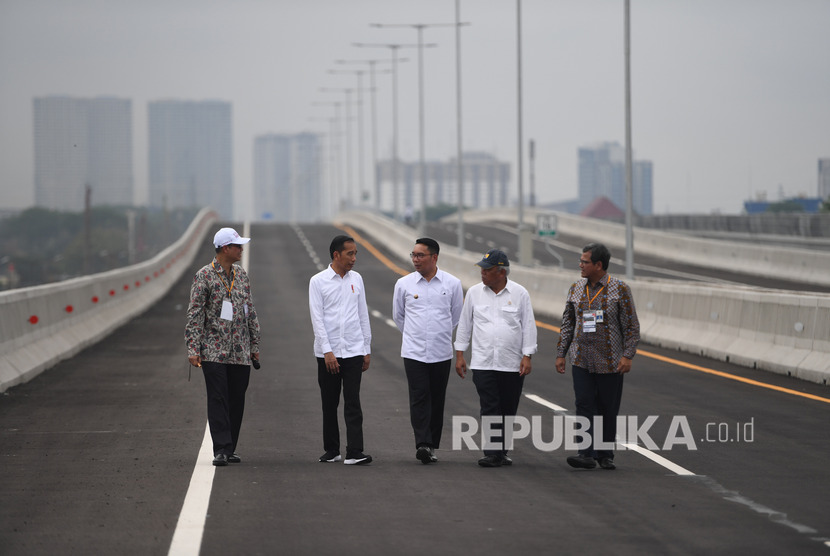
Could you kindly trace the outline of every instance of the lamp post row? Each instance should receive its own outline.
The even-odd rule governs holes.
[[[461,58],[460,27],[469,24],[460,22],[460,0],[455,0],[455,22],[434,24],[369,24],[378,28],[410,27],[417,31],[417,44],[384,43],[380,44],[352,43],[358,47],[381,47],[390,49],[393,79],[393,201],[395,218],[400,220],[399,184],[397,68],[399,48],[418,47],[419,117],[419,165],[421,181],[419,235],[426,232],[427,181],[424,147],[424,95],[423,48],[437,46],[423,43],[423,30],[430,27],[447,27],[452,26],[456,28],[457,179],[458,211],[458,245],[460,253],[464,251],[463,210],[463,193],[464,185],[462,151]],[[632,208],[633,202],[630,79],[630,15],[629,0],[625,0],[624,9],[625,120],[626,149],[626,275],[628,279],[633,278],[633,253]],[[526,244],[523,240],[524,228],[522,68],[521,0],[516,0],[517,32],[517,150],[518,220],[517,224],[519,260],[521,264],[530,264],[532,253],[526,253]],[[370,64],[373,111],[373,153],[375,197],[376,208],[380,211],[380,187],[377,169],[376,118],[374,103],[374,64],[381,60],[361,61]],[[363,184],[362,123],[362,101],[359,100],[360,153],[360,183]],[[535,205],[534,176],[531,166],[531,206]],[[362,94],[362,71],[355,71],[358,78],[358,97]],[[347,128],[348,124],[349,89],[345,89],[347,97]],[[347,177],[349,189],[351,193],[351,169]],[[534,147],[531,143],[531,156],[535,158]],[[345,60],[337,63],[350,63]]]

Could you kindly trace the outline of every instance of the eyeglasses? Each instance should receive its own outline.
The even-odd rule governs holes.
[[[431,255],[432,254],[426,253],[415,253],[413,252],[409,254],[412,259],[420,260]]]
[[[594,264],[593,261],[589,260],[580,259],[579,262],[580,267],[582,265]]]

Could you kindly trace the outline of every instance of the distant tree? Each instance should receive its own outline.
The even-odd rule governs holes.
[[[792,200],[787,200],[776,203],[772,203],[767,207],[767,212],[778,213],[793,213],[804,212],[803,206],[797,202]]]

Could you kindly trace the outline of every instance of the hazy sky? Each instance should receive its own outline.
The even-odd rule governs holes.
[[[330,117],[334,109],[311,104],[344,99],[342,94],[318,92],[321,87],[355,87],[356,76],[327,74],[336,59],[390,59],[389,49],[357,49],[352,42],[415,44],[415,29],[375,29],[369,23],[453,23],[456,0],[0,0],[0,207],[29,207],[33,202],[32,97],[49,95],[116,96],[133,100],[135,201],[147,200],[147,101],[163,99],[222,99],[233,103],[234,181],[239,205],[250,207],[253,139],[257,134],[328,130],[328,124],[312,120]],[[816,196],[818,158],[830,155],[830,0],[631,0],[633,145],[636,158],[654,162],[654,212],[740,212],[743,199],[765,192],[771,200],[783,193]],[[575,198],[577,190],[577,147],[601,141],[625,141],[624,99],[623,0],[523,0],[524,135],[536,141],[536,194],[542,202]],[[488,150],[515,164],[516,158],[516,0],[462,0],[462,51],[463,135],[465,150]],[[439,45],[425,51],[426,157],[445,160],[455,154],[455,39],[453,27],[426,29],[425,40]],[[400,65],[400,154],[409,161],[418,159],[417,66],[415,48],[401,51],[410,61]],[[391,78],[378,76],[379,152],[388,156],[391,146]],[[368,164],[371,143],[365,138]]]

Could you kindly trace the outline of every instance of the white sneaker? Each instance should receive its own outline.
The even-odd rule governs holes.
[[[353,457],[348,457],[344,460],[344,464],[349,465],[358,465],[371,463],[372,457],[363,453],[359,453],[352,456]]]

